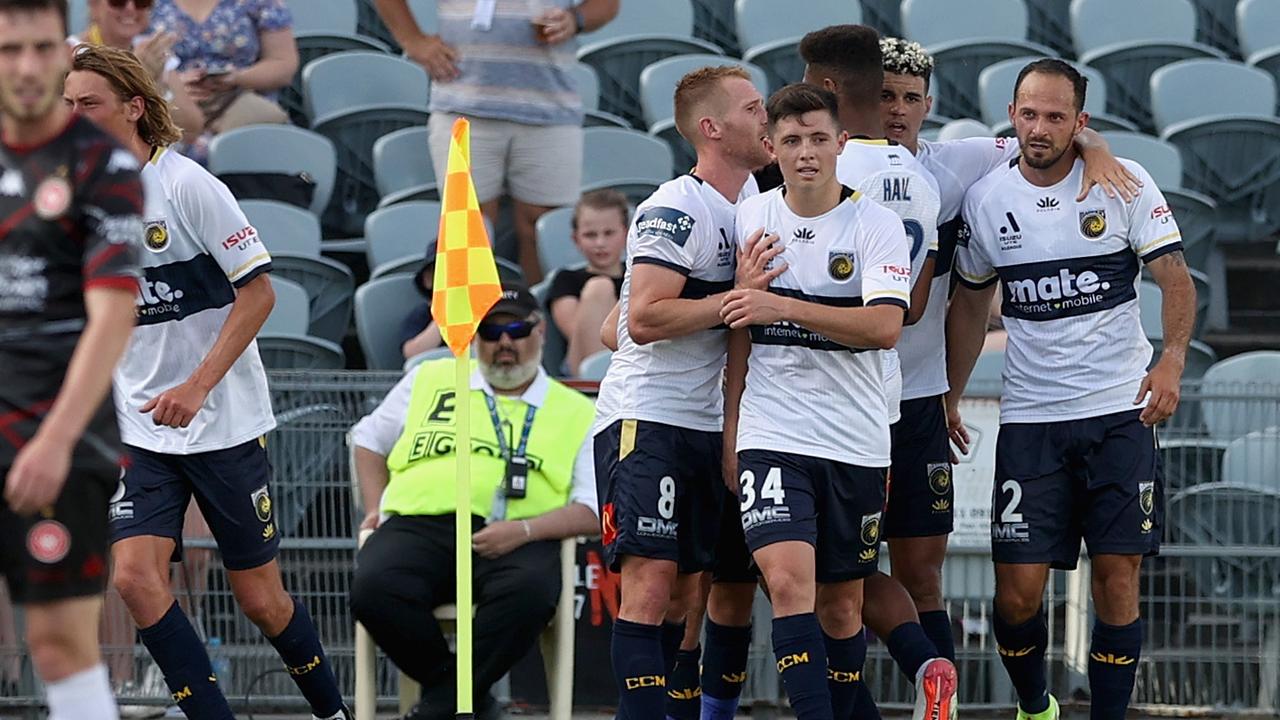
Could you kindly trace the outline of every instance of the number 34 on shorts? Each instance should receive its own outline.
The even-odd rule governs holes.
[[[791,510],[786,504],[786,494],[782,484],[782,471],[780,467],[769,467],[757,491],[756,471],[749,469],[744,470],[740,477],[740,504],[741,518],[744,530],[766,524],[791,521]]]

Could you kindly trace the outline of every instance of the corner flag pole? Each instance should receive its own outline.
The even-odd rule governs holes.
[[[460,117],[453,126],[445,179],[434,278],[431,313],[455,358],[456,392],[455,434],[456,470],[455,542],[456,560],[456,612],[457,717],[470,719],[473,715],[472,662],[473,615],[471,526],[472,522],[470,395],[470,346],[479,323],[501,296],[497,270],[470,171],[469,122]]]

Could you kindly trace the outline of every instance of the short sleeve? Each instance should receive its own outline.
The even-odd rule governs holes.
[[[144,229],[142,215],[144,206],[143,189],[137,161],[127,150],[116,148],[103,151],[96,167],[88,168],[80,190],[84,243],[82,262],[83,286],[87,289],[94,287],[114,287],[135,292],[140,274],[138,252]]]
[[[570,502],[581,504],[591,509],[599,517],[599,508],[592,435],[589,430],[581,442],[574,464],[570,492]]]
[[[697,253],[696,238],[704,230],[691,212],[667,205],[651,205],[638,212],[631,229],[634,238],[631,262],[637,264],[654,264],[662,266],[687,276],[695,266]]]
[[[549,310],[555,301],[563,297],[579,297],[588,273],[570,269],[563,269],[555,274],[547,293],[546,305]]]
[[[354,446],[364,448],[384,457],[388,456],[402,433],[407,417],[416,371],[410,371],[391,389],[380,404],[369,414],[356,423],[352,430],[352,442]]]
[[[253,10],[255,24],[262,33],[292,28],[293,19],[290,11],[284,0],[259,0]]]
[[[255,228],[250,224],[230,192],[222,182],[199,167],[190,170],[173,185],[175,209],[193,235],[206,249],[222,269],[231,283],[239,289],[255,277],[271,269],[271,258]]]
[[[981,289],[995,282],[997,278],[996,272],[983,250],[984,244],[980,235],[982,231],[980,222],[976,222],[979,211],[977,202],[971,197],[966,197],[962,216],[970,221],[967,238],[958,239],[954,262],[955,269],[960,282],[974,289]]]
[[[908,310],[911,284],[911,265],[910,248],[903,240],[901,221],[891,211],[875,206],[879,212],[868,214],[860,234],[862,263],[861,280],[861,293],[864,306],[894,305]]]
[[[431,303],[422,303],[414,306],[401,322],[399,336],[399,346],[402,347],[407,342],[415,337],[427,328],[432,321],[430,311]]]
[[[1130,205],[1129,244],[1144,263],[1148,263],[1165,254],[1182,249],[1180,230],[1164,196],[1146,170],[1136,163],[1125,161],[1126,166],[1143,182],[1140,194]]]

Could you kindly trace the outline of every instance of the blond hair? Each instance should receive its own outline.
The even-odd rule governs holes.
[[[712,101],[718,99],[722,81],[731,78],[751,79],[749,73],[739,65],[706,66],[690,72],[683,76],[676,86],[674,94],[674,109],[676,128],[680,135],[695,146],[699,144],[700,136],[698,128],[698,121],[706,112],[706,106]]]
[[[149,73],[132,52],[102,45],[85,44],[76,48],[73,54],[72,71],[92,72],[106,79],[121,100],[127,101],[135,97],[143,98],[144,112],[137,122],[138,135],[148,144],[154,146],[165,146],[177,141],[183,136],[179,127],[173,122],[169,107]]]

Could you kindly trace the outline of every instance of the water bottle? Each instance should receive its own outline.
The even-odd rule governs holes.
[[[213,672],[217,679],[220,686],[225,694],[230,684],[231,676],[231,662],[222,645],[221,637],[214,637],[208,638],[208,652],[211,660]]]

